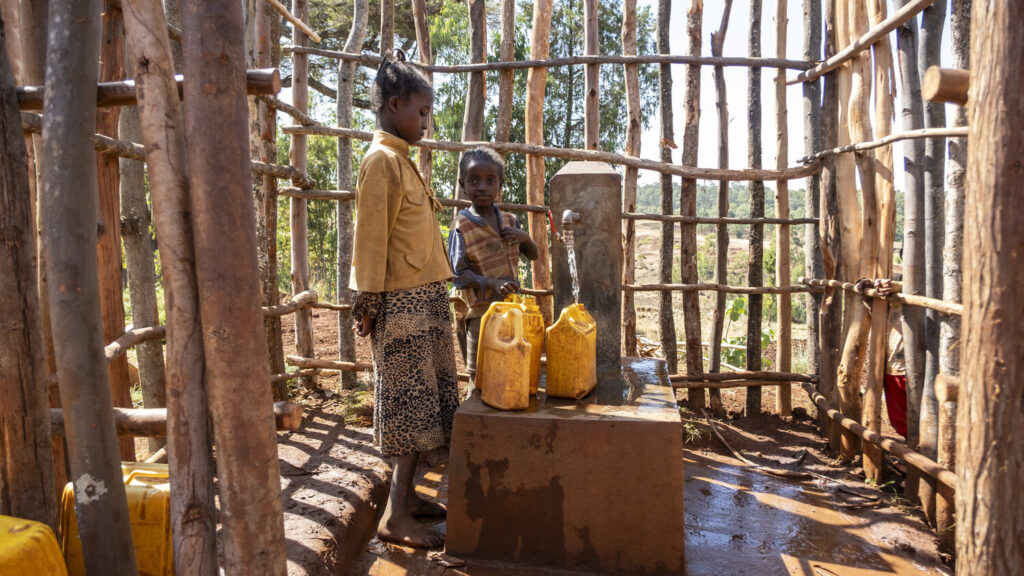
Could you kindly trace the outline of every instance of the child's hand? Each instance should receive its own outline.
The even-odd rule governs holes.
[[[514,282],[506,279],[488,279],[487,282],[488,288],[499,293],[503,296],[506,296],[519,290]]]
[[[531,238],[527,232],[518,228],[508,227],[503,229],[501,235],[504,241],[509,244],[516,243],[524,243],[530,241]]]
[[[354,330],[357,336],[364,337],[368,335],[372,332],[375,323],[375,319],[370,317],[364,313],[361,319],[355,321]]]

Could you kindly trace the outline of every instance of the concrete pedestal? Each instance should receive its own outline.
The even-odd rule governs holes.
[[[622,369],[599,371],[597,389],[579,402],[539,396],[526,411],[510,412],[494,410],[484,405],[476,394],[456,412],[450,460],[446,550],[455,556],[523,565],[561,567],[610,574],[683,574],[684,568],[683,472],[681,422],[663,361],[629,358],[622,360]]]

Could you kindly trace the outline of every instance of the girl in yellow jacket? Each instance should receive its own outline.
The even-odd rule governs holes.
[[[448,444],[455,412],[459,402],[452,333],[452,322],[446,287],[452,275],[436,214],[440,206],[409,157],[409,146],[422,139],[433,105],[433,91],[428,81],[396,50],[396,57],[384,60],[370,92],[377,118],[377,128],[360,168],[357,182],[354,257],[356,292],[353,309],[356,334],[371,337],[374,369],[374,441],[384,455],[392,458],[393,470],[389,500],[377,530],[381,539],[422,547],[442,546],[443,535],[414,517],[444,514],[443,508],[420,499],[411,488],[418,455]]]

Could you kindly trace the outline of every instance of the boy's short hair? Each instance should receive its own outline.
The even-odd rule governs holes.
[[[504,161],[500,155],[492,148],[488,146],[478,146],[464,152],[459,163],[459,169],[460,179],[465,172],[471,160],[480,160],[489,161],[495,164],[499,169],[499,174],[503,183],[504,179],[504,172],[505,166]]]

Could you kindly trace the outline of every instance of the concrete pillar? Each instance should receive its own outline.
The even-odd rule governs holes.
[[[574,230],[574,241],[580,288],[580,301],[597,321],[597,365],[603,368],[618,368],[621,355],[621,271],[622,267],[621,212],[621,177],[609,164],[594,162],[569,162],[550,180],[550,204],[553,217],[561,233],[561,214],[568,208],[582,215]],[[555,241],[552,250],[552,280],[554,291],[555,319],[562,308],[573,302],[566,247]]]

